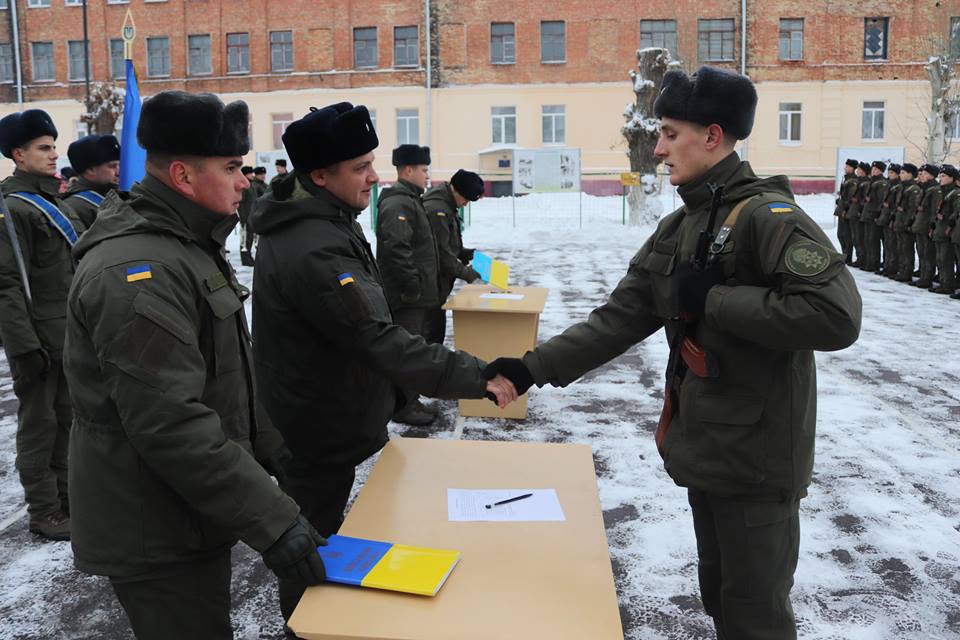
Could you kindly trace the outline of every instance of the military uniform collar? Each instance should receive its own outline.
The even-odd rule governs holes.
[[[411,182],[401,178],[397,180],[396,186],[402,186],[406,188],[406,190],[410,191],[417,196],[421,195],[425,192],[423,188]]]
[[[20,191],[35,193],[45,196],[51,200],[57,200],[60,196],[60,180],[54,176],[49,176],[32,173],[16,169],[11,177],[12,184],[4,189],[5,192]]]
[[[693,212],[709,205],[712,199],[712,193],[708,184],[726,184],[735,173],[741,168],[742,162],[736,152],[731,152],[728,156],[696,178],[685,184],[678,187],[677,192],[680,196],[688,212]]]
[[[174,215],[191,233],[199,244],[207,246],[223,247],[227,237],[236,225],[238,221],[238,215],[225,216],[211,211],[184,197],[148,173],[143,181],[139,183],[139,188],[153,196],[169,209]]]
[[[362,211],[348,205],[324,187],[320,187],[313,183],[308,177],[298,175],[294,195],[295,198],[297,189],[303,189],[307,195],[315,197],[331,207],[337,209],[343,218],[351,221],[356,219]]]
[[[947,194],[954,190],[958,185],[954,182],[946,185],[941,185],[941,189],[945,195],[946,194]]]

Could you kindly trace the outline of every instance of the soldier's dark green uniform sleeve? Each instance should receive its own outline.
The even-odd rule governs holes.
[[[609,361],[662,327],[662,321],[653,314],[652,290],[649,277],[641,267],[653,244],[652,237],[632,259],[626,274],[620,281],[605,304],[592,311],[586,320],[570,327],[561,334],[552,338],[524,356],[523,360],[538,386],[546,384],[562,387],[573,382],[586,373]]]
[[[325,339],[338,344],[350,351],[365,364],[400,386],[435,398],[483,398],[486,390],[486,380],[482,373],[486,363],[463,351],[451,351],[439,344],[428,344],[421,336],[413,336],[400,326],[381,319],[375,312],[375,303],[386,305],[379,285],[362,277],[363,267],[358,257],[336,247],[315,248],[303,258],[301,268],[295,273],[289,274],[277,285],[286,298],[297,301],[297,307],[303,310],[305,320]]]
[[[238,444],[226,437],[218,414],[201,401],[208,369],[199,347],[197,328],[201,320],[188,283],[180,281],[175,272],[156,262],[150,262],[151,278],[128,283],[124,265],[109,269],[87,282],[72,313],[82,319],[96,352],[111,399],[115,405],[127,439],[149,468],[193,509],[261,552],[278,538],[300,511],[296,504],[280,490],[259,463]]]
[[[21,282],[22,281],[5,221],[0,218],[0,331],[7,354],[11,357],[31,352],[41,348],[42,344],[29,313]],[[5,198],[19,238],[19,243],[27,269],[31,263],[32,248],[30,218],[19,211],[19,203],[13,202],[11,198]]]
[[[411,240],[413,233],[413,222],[410,217],[416,215],[417,211],[408,211],[393,203],[401,202],[403,198],[386,199],[378,215],[378,254],[385,257],[382,261],[382,269],[390,269],[393,282],[404,282],[404,291],[419,292],[424,283],[419,283],[419,273],[415,263]]]
[[[465,266],[460,260],[458,255],[452,250],[451,235],[451,224],[457,224],[455,211],[451,212],[432,207],[424,205],[435,237],[438,250],[440,273],[445,278],[453,277],[465,280]]]
[[[773,214],[767,205],[746,208],[738,224],[737,237],[748,242],[761,273],[772,281],[773,286],[716,286],[708,293],[705,316],[705,322],[744,340],[766,348],[784,350],[817,350],[826,351],[842,349],[853,343],[860,334],[862,303],[852,276],[820,227],[795,205],[792,212]]]

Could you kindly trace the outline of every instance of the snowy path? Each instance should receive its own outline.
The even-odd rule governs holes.
[[[861,340],[846,351],[818,355],[819,394],[818,449],[814,483],[802,507],[801,555],[793,598],[802,638],[825,640],[960,639],[960,361],[956,355],[960,302],[855,270],[865,304]],[[566,389],[534,390],[526,422],[469,419],[456,421],[456,403],[443,401],[441,422],[430,430],[390,427],[398,435],[590,443],[594,449],[600,494],[627,639],[705,640],[714,636],[698,600],[694,540],[684,491],[674,485],[663,471],[651,437],[660,408],[660,388],[667,349],[659,333]],[[620,199],[584,198],[584,229],[579,228],[580,204],[576,197],[534,196],[518,200],[516,228],[510,200],[484,201],[475,207],[465,241],[509,263],[516,283],[551,288],[539,336],[544,340],[583,318],[607,297],[650,230],[620,227]],[[68,544],[36,542],[22,518],[0,534],[0,638],[129,638],[122,615],[105,580],[72,571]],[[241,545],[235,550],[234,621],[238,639],[280,639],[274,581],[253,552]],[[5,361],[0,360],[0,521],[18,510],[21,497],[12,461],[16,405]],[[800,201],[826,228],[831,226],[832,198],[814,195]],[[240,277],[248,282],[251,270],[243,268]],[[364,479],[372,460],[358,474]]]

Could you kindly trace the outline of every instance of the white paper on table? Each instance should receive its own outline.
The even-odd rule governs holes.
[[[452,489],[448,488],[448,521],[564,521],[565,517],[555,489],[486,489],[482,490]],[[528,493],[534,494],[528,498],[501,505],[493,506],[488,509],[486,505]]]
[[[479,298],[484,299],[488,299],[511,300],[518,301],[524,298],[524,294],[496,293],[484,293],[479,296]]]

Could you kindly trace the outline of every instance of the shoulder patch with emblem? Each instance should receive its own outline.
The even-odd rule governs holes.
[[[788,271],[802,277],[811,277],[819,274],[826,270],[830,263],[830,254],[824,246],[809,240],[801,240],[788,247],[785,257],[785,265]]]
[[[767,205],[770,212],[774,214],[790,213],[795,210],[794,206],[788,203],[782,202],[774,202]]]
[[[399,221],[405,221],[407,220],[406,216],[402,215],[399,215],[398,218]]]
[[[435,214],[439,217],[446,217],[446,213],[441,211],[442,212],[438,212]]]

